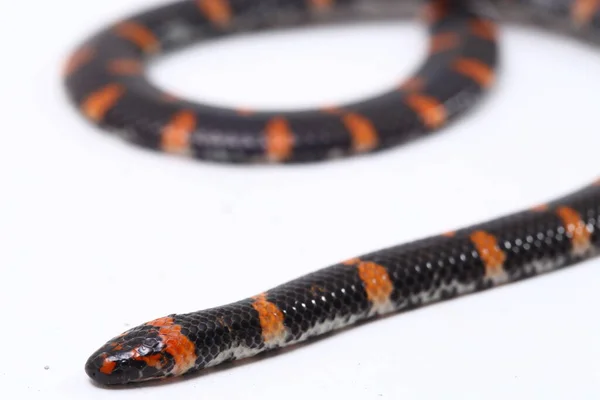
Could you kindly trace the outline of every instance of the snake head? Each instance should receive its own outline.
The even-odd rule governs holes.
[[[139,326],[128,331],[108,342],[90,356],[85,366],[85,371],[91,379],[102,385],[119,385],[160,379],[183,374],[193,367],[196,359],[193,345],[181,332],[181,327],[175,323],[172,317],[165,317]]]

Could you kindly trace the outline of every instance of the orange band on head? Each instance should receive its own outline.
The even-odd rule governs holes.
[[[172,317],[163,317],[146,324],[152,326],[159,328],[159,336],[164,344],[166,352],[171,355],[174,361],[174,366],[171,372],[176,375],[180,375],[192,368],[195,364],[197,357],[195,353],[195,345],[190,339],[181,332],[181,326],[175,323]],[[148,360],[152,362],[159,360]]]

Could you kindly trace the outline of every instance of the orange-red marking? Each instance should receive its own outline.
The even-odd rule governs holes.
[[[114,361],[109,361],[106,355],[105,354],[102,365],[99,370],[100,370],[100,372],[104,374],[109,375],[113,372],[116,367],[117,363]]]
[[[562,221],[571,239],[574,253],[580,253],[586,251],[590,246],[590,241],[591,233],[590,231],[578,212],[570,207],[564,206],[557,208],[556,213]]]
[[[486,88],[490,87],[494,81],[494,74],[490,67],[478,60],[467,58],[460,58],[455,61],[452,68],[457,72],[473,80],[483,87]]]
[[[87,63],[94,57],[95,52],[90,46],[86,46],[79,49],[72,54],[67,61],[64,68],[63,73],[66,77],[70,75]]]
[[[385,267],[370,261],[363,261],[359,258],[352,258],[342,262],[343,265],[350,266],[356,266],[360,278],[364,285],[367,297],[372,304],[376,306],[381,306],[387,304],[393,291],[393,284]]]
[[[285,118],[277,117],[268,122],[265,129],[266,141],[266,148],[267,156],[270,160],[278,162],[288,159],[292,154],[295,139],[288,122]]]
[[[469,25],[472,34],[482,39],[487,40],[495,40],[497,36],[497,25],[493,21],[481,19],[476,19],[471,21]]]
[[[155,354],[147,356],[142,356],[137,349],[135,349],[131,358],[137,361],[143,361],[147,365],[154,368],[158,369],[162,369],[165,365],[166,361],[162,354]]]
[[[406,96],[406,104],[417,113],[427,128],[434,129],[441,127],[447,121],[447,113],[445,107],[433,97],[423,95],[415,93],[412,93]]]
[[[321,111],[328,114],[335,115],[341,115],[345,112],[342,109],[336,106],[330,105],[325,106],[321,107]]]
[[[196,363],[195,345],[190,341],[188,337],[181,333],[181,325],[175,324],[172,317],[163,317],[146,324],[152,326],[159,328],[158,334],[165,346],[165,351],[171,355],[174,361],[174,366],[171,372],[176,375],[182,374],[189,370]],[[160,360],[156,357],[152,357],[146,360],[157,364]]]
[[[536,212],[543,212],[548,211],[549,207],[548,208],[548,204],[538,204],[537,206],[531,207],[531,211]]]
[[[430,39],[429,48],[429,53],[433,54],[456,48],[460,44],[460,39],[457,33],[451,32],[447,32],[443,33],[440,33],[434,36]]]
[[[123,346],[122,343],[113,343],[115,342],[111,343],[111,345],[114,347],[111,349],[118,351],[123,350]]]
[[[399,90],[407,92],[415,92],[423,90],[425,86],[425,80],[420,77],[416,76],[410,78],[400,85]]]
[[[358,258],[353,258],[346,260],[341,263],[348,266],[358,265],[357,264],[361,262],[362,261]]]
[[[175,115],[162,131],[161,140],[161,146],[164,151],[171,153],[185,154],[189,152],[190,148],[190,138],[197,125],[196,117],[192,111],[181,111]]]
[[[427,23],[431,24],[435,23],[439,21],[447,15],[449,7],[448,6],[448,0],[436,0],[431,2],[424,6],[423,13],[423,18]]]
[[[377,147],[379,141],[378,139],[378,135],[371,121],[365,117],[355,113],[347,113],[341,118],[344,124],[352,136],[353,147],[356,152],[364,152],[369,151]]]
[[[448,231],[450,232],[446,232],[441,235],[448,238],[452,238],[456,236],[456,232],[454,231]]]
[[[259,321],[261,326],[263,339],[266,344],[272,344],[285,338],[284,314],[276,305],[268,301],[265,293],[264,293],[257,296],[253,297],[254,301],[252,305],[259,315]]]
[[[369,151],[377,147],[379,141],[377,132],[372,122],[364,116],[351,112],[347,112],[335,106],[322,107],[322,111],[326,113],[340,116],[343,123],[350,134],[352,139],[352,145],[355,152],[364,152]]]
[[[600,8],[600,0],[575,0],[572,5],[571,12],[571,17],[573,21],[576,25],[581,26],[589,24],[594,16]]]
[[[359,276],[365,286],[367,297],[374,305],[382,305],[388,302],[393,291],[393,285],[388,273],[384,267],[373,262],[360,262],[357,267]]]
[[[532,207],[531,210],[535,212],[543,212],[548,211],[549,207],[547,204],[539,204],[539,205]]]
[[[161,98],[164,101],[169,103],[173,103],[179,101],[180,99],[179,97],[173,94],[169,93],[162,93]]]
[[[318,11],[325,11],[331,9],[335,2],[335,0],[308,0],[308,1],[312,8]]]
[[[229,0],[196,0],[196,4],[201,11],[204,16],[212,23],[223,27],[228,25],[231,21],[232,17],[232,12]]]
[[[337,115],[341,115],[341,120],[350,134],[352,139],[352,145],[355,152],[364,152],[369,151],[377,147],[379,141],[377,132],[371,121],[365,117],[356,113],[351,112],[347,112],[335,106],[322,107],[322,111],[329,114]]]
[[[83,102],[81,106],[82,111],[87,117],[93,121],[98,122],[102,120],[107,112],[114,106],[121,97],[125,90],[121,85],[114,83],[105,86],[89,95]]]
[[[107,67],[109,72],[116,75],[140,75],[143,71],[143,65],[139,60],[135,59],[116,59],[110,61]]]
[[[255,111],[249,108],[237,108],[236,111],[237,114],[241,116],[249,116],[254,114],[255,112]]]
[[[484,264],[486,273],[486,277],[494,277],[501,276],[504,272],[503,266],[506,259],[506,254],[502,251],[498,245],[496,238],[492,235],[484,231],[475,231],[470,236],[470,238]]]
[[[135,44],[142,49],[144,53],[152,53],[157,52],[160,48],[160,43],[156,37],[149,29],[142,25],[131,21],[127,21],[119,24],[115,27],[115,31],[118,35]]]

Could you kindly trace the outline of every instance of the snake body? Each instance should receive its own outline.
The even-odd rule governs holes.
[[[507,20],[523,21],[564,32],[587,41],[597,40],[600,2],[593,0],[494,0],[489,3],[469,0],[188,0],[165,5],[118,22],[87,39],[74,51],[65,68],[65,83],[71,100],[89,121],[145,148],[211,161],[233,163],[297,163],[376,152],[434,132],[468,112],[494,83],[498,61],[498,38],[495,12]],[[488,289],[563,268],[597,255],[600,241],[600,180],[553,201],[477,225],[358,256],[298,278],[250,298],[219,307],[183,314],[174,314],[142,324],[111,339],[89,357],[84,370],[94,381],[107,386],[162,379],[186,374],[303,341],[364,320]],[[389,91],[363,101],[308,110],[273,112],[222,108],[179,98],[154,86],[143,72],[148,59],[200,40],[265,29],[373,18],[414,16],[418,12],[425,21],[430,38],[427,58],[411,77]]]

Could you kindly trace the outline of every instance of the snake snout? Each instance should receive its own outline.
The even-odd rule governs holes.
[[[120,353],[112,354],[100,350],[89,358],[85,365],[85,371],[88,376],[97,383],[101,385],[108,385],[123,384],[134,381],[132,378],[140,375],[135,370],[136,368],[132,365],[131,360],[127,353]]]
[[[163,377],[168,374],[171,367],[171,361],[165,354],[162,342],[154,338],[135,335],[126,335],[108,343],[94,353],[87,361],[85,365],[85,372],[92,380],[101,385],[119,385],[146,381]]]

